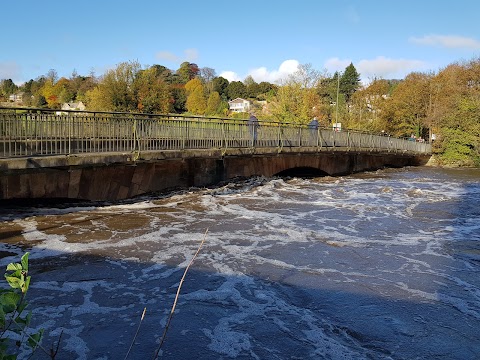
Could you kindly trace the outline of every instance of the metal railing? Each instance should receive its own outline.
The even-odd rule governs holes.
[[[431,153],[431,146],[427,143],[414,142],[392,137],[352,131],[335,131],[327,128],[311,129],[304,125],[288,124],[265,121],[261,121],[255,137],[246,120],[225,118],[171,115],[156,115],[121,113],[63,111],[47,111],[43,109],[7,108],[0,108],[0,158],[58,155],[107,152],[138,152],[154,150],[215,149],[244,148],[276,148],[280,151],[286,147],[306,147],[320,149],[338,149],[347,150]]]

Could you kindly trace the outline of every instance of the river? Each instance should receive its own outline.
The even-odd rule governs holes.
[[[118,203],[44,205],[33,207],[4,205],[0,211],[1,267],[18,260],[25,251],[29,251],[32,282],[28,297],[33,315],[33,327],[46,329],[43,344],[47,349],[61,336],[57,359],[125,359],[145,308],[146,312],[128,359],[151,359],[162,336],[181,278],[203,239],[205,243],[187,272],[161,352],[161,358],[184,359],[480,359],[480,169],[445,169],[420,167],[384,170],[341,177],[271,179],[257,178],[207,189],[194,189]],[[48,359],[41,351],[33,359]]]

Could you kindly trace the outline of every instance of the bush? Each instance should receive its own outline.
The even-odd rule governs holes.
[[[31,320],[31,312],[25,311],[28,304],[26,300],[26,296],[29,286],[31,278],[28,274],[28,259],[29,253],[27,252],[21,257],[21,263],[12,263],[8,264],[5,274],[5,278],[11,289],[0,289],[0,360],[12,360],[17,358],[19,352],[26,347],[31,349],[32,354],[40,345],[40,341],[43,334],[43,329],[37,332],[30,331],[28,328]]]

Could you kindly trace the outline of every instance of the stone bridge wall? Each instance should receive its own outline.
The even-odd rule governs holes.
[[[174,189],[207,186],[237,178],[260,176],[270,177],[285,170],[297,168],[313,168],[332,176],[348,174],[387,167],[417,166],[426,164],[430,156],[401,153],[355,152],[339,149],[333,151],[320,151],[316,149],[288,149],[279,153],[264,149],[232,149],[228,151],[212,150],[196,151],[170,151],[135,154],[106,154],[9,159],[0,159],[0,199],[64,198],[88,200],[119,200],[153,192],[163,192]]]

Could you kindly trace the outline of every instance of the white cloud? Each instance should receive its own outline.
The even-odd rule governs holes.
[[[421,37],[412,37],[408,40],[411,42],[422,45],[442,47],[449,48],[461,48],[477,50],[480,49],[480,41],[475,39],[466,37],[450,35],[429,35]]]
[[[299,62],[296,60],[292,59],[290,60],[286,60],[281,63],[278,69],[270,71],[265,67],[260,67],[249,70],[245,76],[241,77],[236,73],[232,71],[224,71],[219,75],[230,81],[240,81],[244,80],[247,76],[251,76],[258,83],[264,81],[272,83],[278,82],[285,78],[289,75],[294,73],[298,70]]]
[[[228,80],[229,82],[236,81],[242,81],[242,80],[238,75],[238,74],[232,71],[223,71],[219,76],[224,78]]]
[[[427,64],[423,61],[410,59],[393,59],[380,56],[374,59],[366,59],[356,62],[349,59],[330,58],[325,63],[325,68],[332,76],[336,71],[343,72],[347,66],[353,63],[357,71],[361,77],[361,81],[366,84],[374,78],[395,79],[399,79],[403,78],[409,73],[415,71],[422,71],[427,68]],[[251,70],[243,77],[237,73],[232,71],[223,71],[219,76],[223,77],[229,81],[243,81],[249,74],[258,83],[264,81],[274,83],[278,83],[297,71],[300,64],[297,60],[286,60],[280,64],[278,69],[269,71],[266,67],[259,67]]]
[[[377,58],[369,60],[362,60],[355,64],[354,65],[357,70],[360,74],[363,82],[369,79],[377,78],[392,79],[397,79],[405,77],[409,73],[415,71],[423,71],[428,65],[424,62],[419,60],[407,59],[392,59],[381,56],[377,57]]]
[[[192,62],[197,60],[198,58],[198,50],[193,48],[189,49],[185,49],[184,52],[183,56],[179,56],[171,52],[167,51],[160,51],[155,54],[156,59],[168,61],[179,64],[185,61]]]
[[[387,58],[383,56],[380,56],[374,59],[365,59],[355,62],[349,59],[344,59],[332,58],[327,60],[324,67],[332,74],[337,71],[342,72],[344,71],[346,67],[352,63],[361,77],[361,81],[365,84],[374,78],[393,79],[400,79],[405,77],[409,73],[413,71],[421,71],[427,68],[427,64],[424,62],[419,60],[407,59],[395,59]]]

